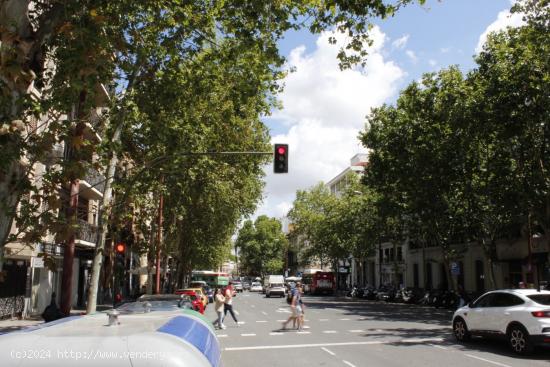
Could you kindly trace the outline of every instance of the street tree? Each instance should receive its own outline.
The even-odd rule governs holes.
[[[262,215],[257,218],[254,222],[250,220],[245,221],[239,232],[234,246],[238,249],[241,272],[251,275],[263,276],[269,274],[282,274],[284,265],[284,250],[288,247],[288,242],[286,237],[282,230],[281,222],[277,219]]]

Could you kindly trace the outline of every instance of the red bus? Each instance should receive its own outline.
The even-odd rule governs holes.
[[[312,281],[310,285],[310,292],[313,294],[334,294],[336,286],[335,277],[333,272],[323,272],[319,271],[313,274]]]

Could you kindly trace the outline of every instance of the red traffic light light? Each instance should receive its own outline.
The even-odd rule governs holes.
[[[115,247],[117,253],[124,253],[125,251],[125,245],[122,243],[120,243],[116,245],[116,249]]]
[[[288,144],[275,144],[274,149],[274,160],[273,165],[274,169],[274,173],[278,174],[279,173],[288,173]]]

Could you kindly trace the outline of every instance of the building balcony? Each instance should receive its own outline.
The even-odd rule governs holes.
[[[88,199],[95,200],[101,200],[103,197],[103,193],[106,179],[104,175],[100,174],[97,170],[91,168],[87,170],[87,171],[84,177],[80,181],[81,189],[80,187],[80,192],[82,196]]]
[[[75,243],[83,247],[89,247],[94,248],[96,245],[99,231],[98,227],[83,220],[79,219],[78,222],[78,228],[76,234],[76,238]]]

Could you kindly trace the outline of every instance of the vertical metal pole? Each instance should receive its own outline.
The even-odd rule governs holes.
[[[160,276],[161,272],[160,268],[161,262],[161,248],[162,236],[163,214],[163,195],[161,191],[159,200],[158,219],[157,245],[156,262],[156,284],[155,293],[160,295]],[[164,182],[164,178],[165,177],[161,176],[161,184]]]

